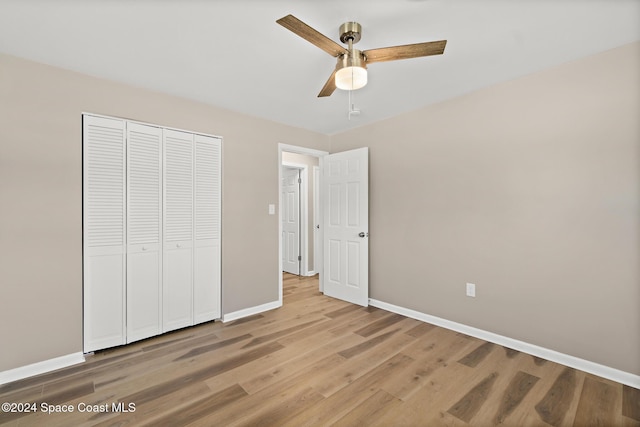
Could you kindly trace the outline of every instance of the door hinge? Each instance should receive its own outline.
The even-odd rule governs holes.
[[[298,181],[299,184],[301,184],[301,178],[299,178]]]
[[[301,261],[301,257],[300,254],[298,257],[298,261]]]

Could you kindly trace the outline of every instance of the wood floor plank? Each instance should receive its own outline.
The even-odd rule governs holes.
[[[435,325],[424,322],[420,322],[420,323],[410,330],[405,333],[415,338],[418,338],[423,336],[427,333],[437,328],[436,327]]]
[[[212,395],[207,386],[201,382],[194,382],[170,393],[161,396],[156,399],[144,402],[128,402],[121,400],[126,406],[130,403],[136,403],[135,412],[112,412],[89,414],[85,421],[96,427],[127,426],[153,425],[164,424],[164,419],[171,416],[172,413],[179,412],[190,405],[196,404],[199,400]],[[96,400],[89,402],[92,404],[98,404],[105,403],[110,404],[119,400],[114,401],[111,395],[106,394],[96,394]],[[84,421],[80,417],[77,421]]]
[[[284,424],[316,403],[324,400],[324,397],[310,387],[290,396],[280,395],[274,403],[262,410],[245,412],[246,416],[228,425],[233,426],[243,426],[247,425],[256,426],[279,426]]]
[[[248,393],[253,394],[278,382],[287,377],[294,376],[306,372],[313,372],[317,371],[324,372],[335,369],[337,365],[342,363],[346,360],[337,354],[337,352],[351,345],[353,339],[349,336],[344,336],[326,340],[326,345],[319,348],[307,347],[306,351],[299,347],[290,345],[285,347],[281,352],[288,357],[284,360],[268,365],[252,375],[250,374],[245,374],[244,378],[239,381],[240,384]]]
[[[346,333],[353,333],[354,330],[361,328],[376,320],[386,316],[388,313],[382,310],[369,310],[369,307],[362,310],[362,315],[357,317],[348,323],[333,327],[329,331],[336,335],[342,335]]]
[[[451,407],[449,408],[447,412],[464,421],[469,422],[473,416],[477,413],[480,408],[486,401],[495,381],[498,376],[498,372],[493,372],[481,381],[481,382],[476,385],[456,403]]]
[[[459,358],[471,351],[478,346],[480,341],[467,335],[455,333],[449,330],[442,328],[435,328],[432,332],[414,340],[403,352],[414,358],[419,358],[423,355],[432,351],[435,347],[442,348],[451,347],[451,352],[456,352],[456,356]],[[466,352],[457,353],[461,344],[465,346]],[[448,354],[448,357],[452,355]],[[458,359],[454,359],[453,362]]]
[[[392,381],[388,382],[384,389],[389,393],[405,402],[425,385],[435,371],[447,368],[449,363],[454,363],[452,356],[470,344],[468,338],[462,335],[447,333],[440,329],[418,341],[416,345],[412,344],[403,349],[403,353],[408,355],[416,360],[405,370],[398,373]]]
[[[47,405],[61,405],[68,401],[73,400],[79,397],[84,397],[90,395],[94,390],[94,383],[90,381],[75,386],[66,388],[59,390],[50,390],[47,394],[44,393],[38,398],[28,403],[34,404],[38,413],[40,409],[43,403]],[[10,412],[0,411],[0,424],[11,421],[31,415],[31,412]],[[2,403],[10,401],[2,399]],[[13,401],[17,403],[25,401]]]
[[[395,334],[398,333],[399,329],[395,329],[376,336],[356,345],[344,350],[340,351],[338,354],[347,359],[348,359],[370,350],[376,346],[380,345],[383,343]]]
[[[613,426],[617,424],[617,418],[614,412],[616,395],[614,387],[604,382],[587,377],[583,384],[581,395],[579,402],[578,409],[573,425],[577,427],[582,426]]]
[[[326,313],[324,315],[332,319],[335,319],[346,314],[351,313],[354,311],[362,311],[362,309],[359,305],[350,304],[346,306]]]
[[[561,373],[540,402],[536,405],[535,409],[543,421],[555,427],[560,425],[567,414],[571,402],[576,392],[577,383],[575,370],[567,367]]]
[[[539,357],[533,356],[532,355],[533,360],[536,365],[540,366],[544,365],[547,361],[544,359]]]
[[[265,342],[272,341],[285,336],[293,333],[307,328],[313,325],[323,321],[322,319],[315,319],[301,324],[282,329],[281,330],[254,338],[242,348],[248,348],[265,343]]]
[[[392,313],[353,332],[364,337],[369,337],[389,327],[402,320],[406,319],[405,317],[397,314]]]
[[[242,365],[267,354],[273,352],[280,350],[284,347],[275,341],[253,349],[226,360],[208,366],[186,377],[180,377],[140,391],[126,396],[122,400],[129,402],[135,402],[139,404],[156,399],[179,389],[179,388],[197,381],[201,381],[205,380]]]
[[[217,349],[215,359],[211,359],[206,353],[201,355],[186,359],[176,361],[176,356],[185,352],[185,348],[181,346],[172,350],[165,348],[157,350],[159,357],[148,357],[144,354],[120,362],[112,366],[107,365],[99,368],[95,374],[96,392],[105,393],[112,393],[115,389],[122,396],[127,396],[140,390],[149,389],[165,382],[176,381],[181,377],[192,375],[211,364],[212,360],[219,363],[234,357],[238,357],[244,341],[240,341]],[[133,370],[129,368],[133,364],[137,367]],[[145,361],[137,363],[139,358]],[[220,339],[216,338],[215,343]],[[196,340],[199,346],[200,341]],[[96,386],[101,383],[101,387]]]
[[[377,418],[383,413],[402,406],[402,401],[383,390],[378,390],[374,395],[362,402],[334,423],[332,427],[350,427],[358,425],[372,425]]]
[[[312,394],[310,388],[317,382],[317,378],[323,377],[327,369],[345,362],[345,359],[335,353],[308,366],[308,370],[297,372],[289,376],[280,379],[269,386],[261,389],[256,392],[230,404],[209,416],[195,422],[193,426],[229,425],[240,423],[248,418],[264,411],[269,411],[281,405],[283,401],[295,403],[298,396],[310,394],[310,398],[315,401],[319,397],[315,389]],[[247,408],[251,408],[251,413],[247,413]]]
[[[479,346],[473,351],[462,358],[457,362],[470,367],[475,367],[484,360],[487,356],[494,348],[496,344],[485,342]]]
[[[631,386],[623,385],[623,393],[622,414],[626,417],[630,418],[636,421],[640,422],[640,389],[629,387]]]
[[[504,392],[500,405],[493,419],[495,425],[502,424],[506,421],[505,420],[522,401],[537,382],[539,378],[521,371],[518,371],[512,379]]]
[[[324,337],[324,342],[328,342],[333,339],[348,335],[352,337],[353,344],[366,340],[362,337],[356,336],[351,332],[346,332],[343,334],[336,334],[331,332],[330,329],[345,324],[362,315],[362,312],[353,312],[334,319],[330,319],[328,318],[323,321],[309,327],[303,330],[299,331],[278,339],[278,341],[285,346],[300,341],[313,341],[313,337]],[[321,344],[323,341],[316,342],[316,345]]]
[[[412,342],[412,338],[402,333],[396,333],[385,341],[385,345],[378,347],[374,347],[351,358],[347,359],[345,363],[326,373],[315,382],[314,388],[326,397],[330,396],[370,373],[374,369],[399,354],[406,346]]]
[[[21,388],[19,388],[14,391],[7,392],[0,395],[2,398],[2,402],[32,402],[42,397],[43,389],[44,385],[40,384],[38,385]]]
[[[249,334],[246,334],[220,341],[210,344],[193,347],[188,351],[177,357],[172,361],[177,361],[187,359],[220,349],[220,348],[237,343],[243,341],[248,340],[253,337]]]
[[[503,347],[504,350],[507,357],[509,358],[513,358],[519,355],[520,353],[519,351],[505,347]]]
[[[162,416],[161,421],[150,417],[144,418],[140,421],[140,425],[150,425],[154,426],[160,424],[168,426],[176,426],[189,424],[206,417],[210,414],[215,412],[235,401],[241,399],[247,395],[246,391],[236,384],[222,390],[206,396],[187,405],[178,408]]]
[[[398,371],[401,370],[414,359],[400,353],[381,364],[377,365],[367,373],[313,406],[303,413],[283,424],[283,426],[311,426],[330,425],[344,416],[354,408],[374,395],[386,381]]]
[[[199,346],[205,343],[210,343],[214,344],[221,339],[215,334],[208,333],[199,336],[190,334],[186,341],[177,340],[173,339],[171,345],[155,346],[152,350],[129,353],[126,358],[121,358],[118,354],[112,355],[106,352],[90,356],[93,368],[89,372],[95,383],[97,389],[107,386],[116,386],[122,382],[129,382],[148,373],[157,374],[158,367],[167,367],[178,353],[182,353],[187,349]],[[178,331],[169,335],[174,337],[186,335],[186,331]],[[84,373],[80,372],[73,377],[83,378]],[[129,370],[130,365],[139,367],[134,371]],[[211,330],[208,326],[205,330]],[[149,347],[148,343],[143,346]],[[125,371],[127,375],[122,376]]]
[[[462,334],[453,334],[458,339],[462,339],[466,343],[447,356],[446,366],[433,372],[422,385],[422,387],[413,393],[406,401],[408,405],[422,421],[441,424],[445,420],[449,422],[453,419],[459,420],[446,412],[467,393],[471,387],[481,381],[492,372],[481,369],[471,368],[456,361],[477,347],[476,339],[472,340]],[[451,422],[455,425],[456,421]]]

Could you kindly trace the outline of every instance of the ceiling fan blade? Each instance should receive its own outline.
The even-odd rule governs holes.
[[[276,22],[301,37],[335,57],[348,52],[345,48],[298,19],[292,15],[288,15],[276,21]]]
[[[389,61],[414,58],[426,56],[443,54],[447,41],[445,40],[420,43],[383,48],[373,49],[363,51],[367,63]]]
[[[318,95],[318,97],[325,97],[329,96],[334,92],[336,88],[335,79],[336,70],[335,69],[327,81]]]

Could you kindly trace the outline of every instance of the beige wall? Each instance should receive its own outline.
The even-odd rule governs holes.
[[[189,130],[223,136],[223,245],[222,252],[223,314],[278,300],[278,215],[268,215],[268,204],[278,202],[278,142],[329,151],[329,137],[259,119],[253,118],[182,99],[122,85],[0,54],[0,323],[0,371],[82,351],[82,287],[81,112],[88,112],[121,117]]]
[[[370,297],[379,300],[468,325],[640,375],[640,42],[600,54],[332,137],[332,152],[363,146],[370,146]],[[477,284],[477,298],[465,297],[465,282]]]

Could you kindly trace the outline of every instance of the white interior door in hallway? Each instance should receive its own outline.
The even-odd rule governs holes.
[[[326,295],[364,306],[368,306],[368,242],[369,238],[368,219],[368,147],[324,156],[323,167],[323,210],[324,236],[323,240],[324,260],[324,291]]]
[[[284,167],[282,177],[282,204],[281,209],[282,231],[282,265],[283,271],[297,275],[301,274],[300,229],[300,182],[301,184],[300,170],[296,168],[290,168]]]

